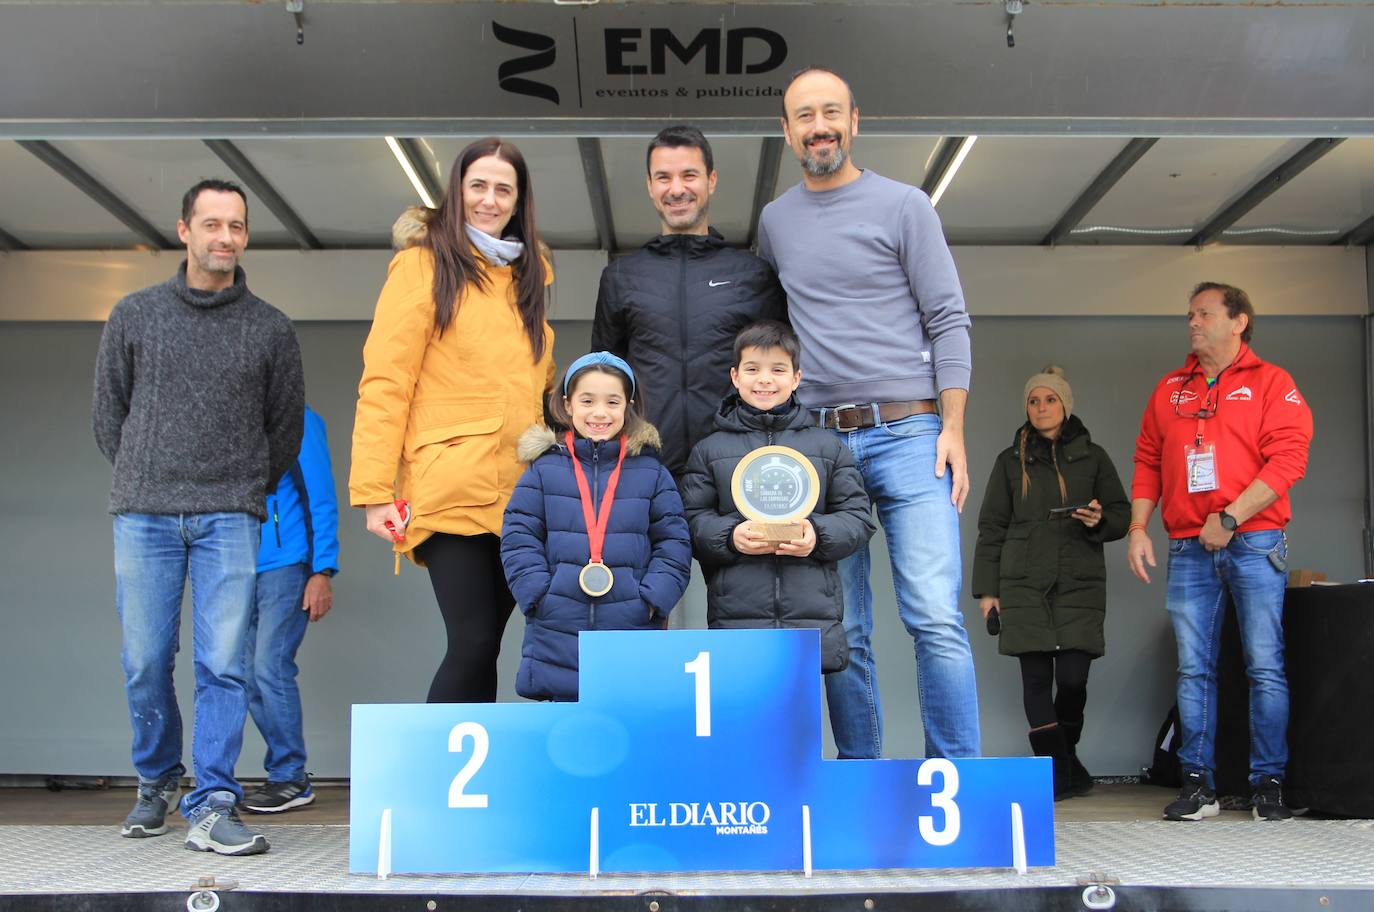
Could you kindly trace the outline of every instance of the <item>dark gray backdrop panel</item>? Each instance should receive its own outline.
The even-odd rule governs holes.
[[[0,662],[7,699],[0,702],[0,774],[129,774],[127,712],[122,690],[107,508],[109,469],[92,442],[89,419],[91,371],[101,327],[95,324],[5,323],[0,331],[0,478],[0,623]],[[1062,365],[1075,389],[1076,410],[1128,479],[1134,434],[1146,391],[1163,372],[1181,362],[1186,342],[1182,314],[1177,318],[982,318],[974,324],[975,380],[968,432],[973,487],[963,522],[965,559],[971,552],[983,487],[996,452],[1008,444],[1019,421],[1023,380],[1050,360]],[[346,776],[350,703],[422,700],[439,655],[443,632],[425,574],[406,564],[395,578],[386,546],[364,533],[359,512],[346,509],[342,523],[342,564],[333,613],[310,630],[299,658],[312,774]],[[1322,569],[1338,580],[1360,577],[1365,472],[1361,331],[1358,318],[1260,318],[1255,348],[1291,371],[1317,412],[1317,434],[1308,478],[1295,489],[1292,565]],[[1130,773],[1148,759],[1150,742],[1172,696],[1174,655],[1163,607],[1163,569],[1148,588],[1125,571],[1122,544],[1108,545],[1110,600],[1107,657],[1094,665],[1084,757],[1095,774]],[[352,418],[365,323],[304,323],[299,325],[310,401],[328,425],[339,491],[344,498]],[[878,556],[874,573],[877,652],[892,756],[913,756],[921,751],[911,644],[895,616],[887,561]],[[978,669],[985,749],[990,755],[1026,752],[1016,662],[996,655],[995,645],[976,622],[976,603],[964,597]],[[555,354],[562,365],[586,349],[589,323],[560,323]],[[511,684],[523,626],[513,620],[504,643],[502,699],[514,699]],[[184,624],[177,686],[187,709],[191,692],[189,633]],[[239,773],[261,776],[261,743],[250,728]],[[694,603],[688,616],[705,615]]]

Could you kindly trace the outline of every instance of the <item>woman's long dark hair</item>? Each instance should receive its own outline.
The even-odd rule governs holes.
[[[427,218],[427,243],[434,256],[433,291],[436,327],[441,336],[455,317],[462,294],[469,282],[483,291],[488,290],[489,280],[482,265],[481,255],[475,251],[466,233],[463,200],[463,180],[468,169],[478,159],[493,156],[512,165],[517,178],[517,201],[505,233],[525,243],[523,254],[512,264],[515,281],[515,303],[528,336],[535,362],[543,357],[545,345],[544,321],[546,306],[544,252],[535,227],[534,201],[528,168],[520,151],[511,143],[493,137],[476,141],[465,147],[454,162],[443,201]]]

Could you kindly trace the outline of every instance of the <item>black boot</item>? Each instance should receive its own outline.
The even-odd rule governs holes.
[[[1070,783],[1070,790],[1074,796],[1082,796],[1088,794],[1093,788],[1093,780],[1091,775],[1079,760],[1076,749],[1083,729],[1083,720],[1076,723],[1071,723],[1060,721],[1059,726],[1063,733],[1069,757],[1071,774]]]
[[[1071,787],[1071,778],[1072,772],[1068,747],[1061,729],[1058,725],[1030,731],[1028,735],[1031,746],[1036,756],[1050,757],[1053,762],[1053,779],[1054,801],[1058,801],[1074,796]]]

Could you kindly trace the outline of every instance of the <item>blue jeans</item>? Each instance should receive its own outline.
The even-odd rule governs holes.
[[[249,711],[266,744],[264,765],[268,780],[274,782],[295,782],[306,778],[306,759],[295,657],[309,623],[308,613],[303,610],[304,589],[310,574],[308,566],[302,563],[263,572],[257,576],[253,614],[249,623],[244,653],[245,684]]]
[[[952,478],[948,468],[942,478],[934,476],[936,443],[942,424],[937,415],[917,415],[892,423],[850,432],[836,432],[852,451],[888,543],[899,617],[916,644],[917,684],[927,756],[963,758],[980,756],[980,727],[973,659],[958,600],[963,581],[957,511],[951,503]],[[840,759],[882,757],[882,712],[871,641],[873,621],[868,544],[839,565],[844,587],[844,623],[851,659],[845,671],[826,675],[827,704]]]
[[[1249,686],[1250,780],[1253,784],[1263,775],[1284,776],[1287,760],[1288,691],[1284,666],[1283,603],[1287,575],[1269,561],[1271,551],[1286,565],[1286,539],[1280,530],[1237,533],[1225,549],[1209,553],[1195,537],[1169,541],[1167,606],[1177,642],[1179,671],[1177,691],[1181,734],[1179,757],[1183,770],[1203,772],[1210,786],[1215,765],[1217,687],[1216,672],[1227,590],[1235,604]]]
[[[251,611],[261,524],[255,517],[240,512],[172,515],[122,514],[113,518],[117,607],[122,627],[122,659],[133,732],[132,759],[141,782],[182,775],[182,724],[173,683],[184,587],[189,572],[192,598],[195,690],[192,753],[196,787],[182,799],[181,810],[187,815],[217,792],[242,798],[233,771],[241,746],[246,707],[242,660],[244,640]]]

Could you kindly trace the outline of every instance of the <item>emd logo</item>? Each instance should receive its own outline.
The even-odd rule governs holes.
[[[539,71],[552,66],[556,59],[556,44],[552,37],[539,33],[507,27],[493,21],[493,34],[502,43],[534,52],[528,55],[514,58],[501,63],[498,69],[498,81],[501,88],[509,92],[547,100],[557,105],[560,101],[559,92],[554,86],[523,77],[523,74]]]
[[[782,64],[788,53],[786,41],[779,33],[758,26],[726,29],[703,29],[689,42],[683,43],[672,30],[665,28],[649,28],[647,37],[648,59],[644,59],[640,46],[645,30],[637,28],[606,28],[604,36],[608,75],[669,75],[668,55],[689,66],[697,57],[703,58],[705,75],[736,75],[769,72]],[[722,55],[725,66],[722,72]]]

